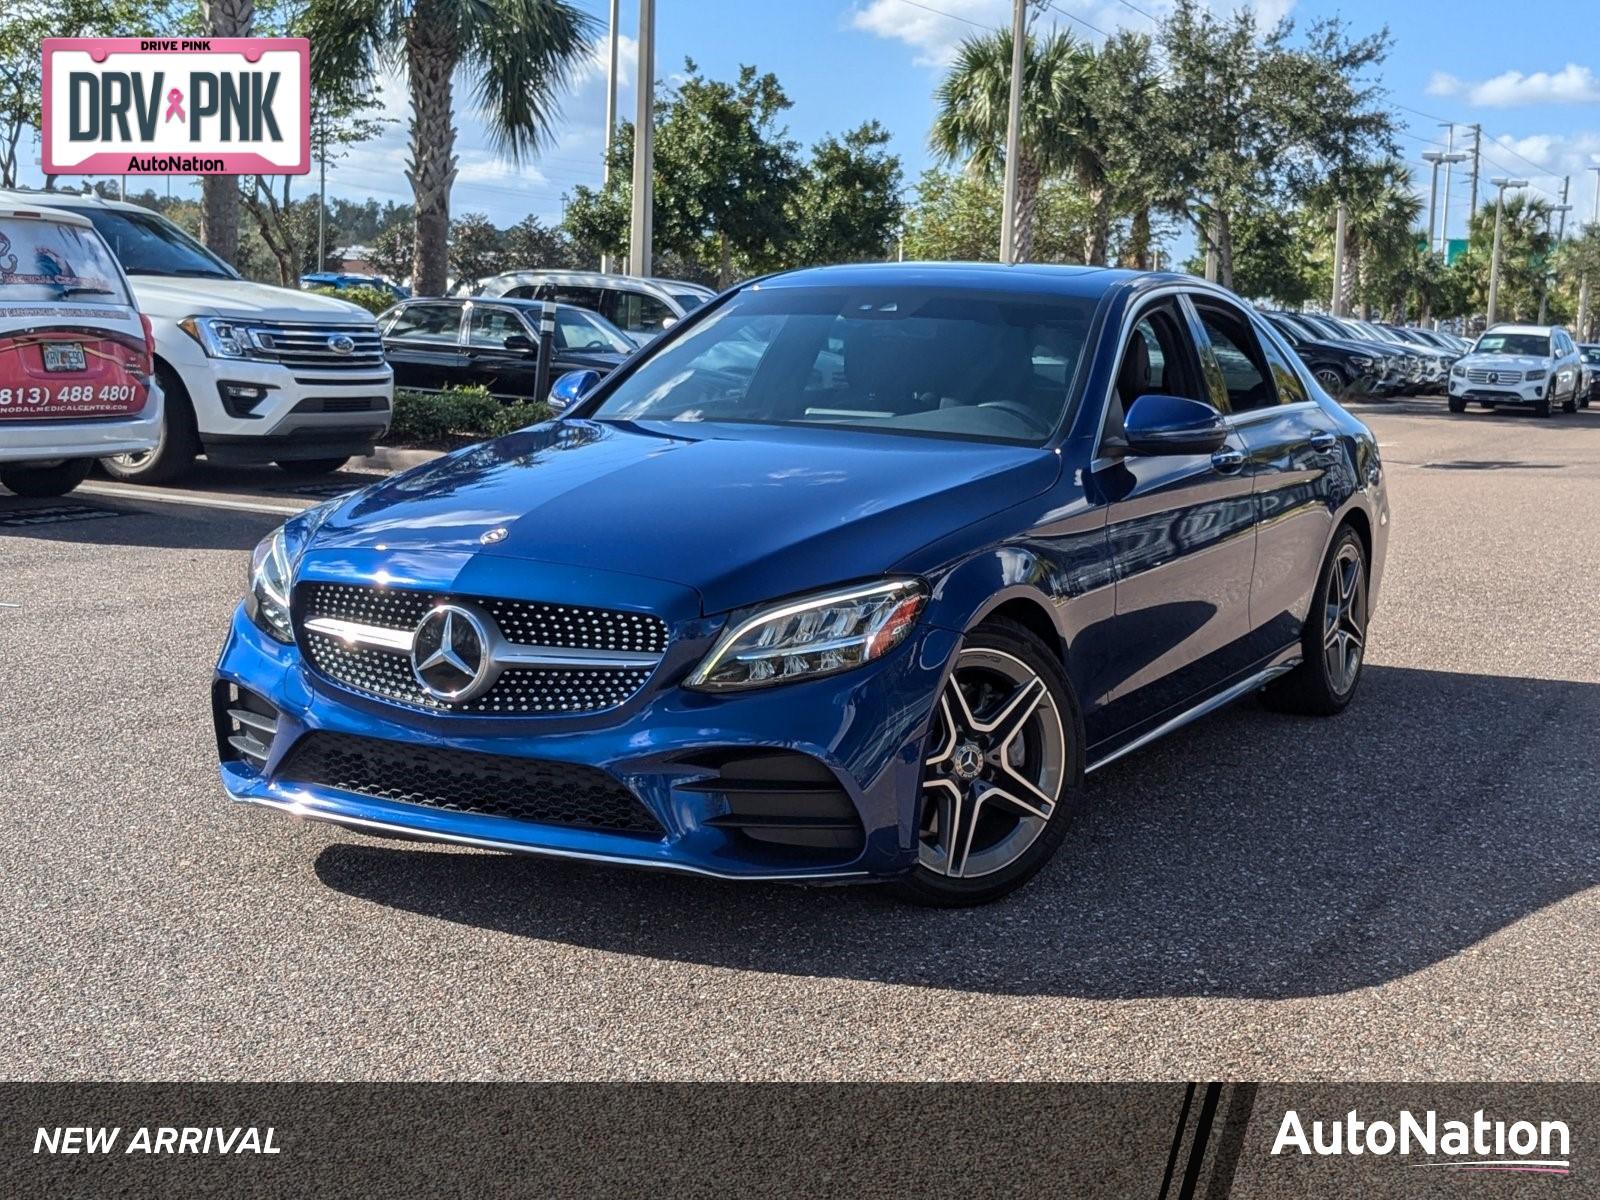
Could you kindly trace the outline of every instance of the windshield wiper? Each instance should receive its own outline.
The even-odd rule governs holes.
[[[89,285],[69,285],[60,287],[61,297],[77,295],[115,295],[116,293],[110,289]]]
[[[221,279],[229,279],[233,277],[221,272],[194,270],[172,270],[150,267],[132,267],[125,269],[128,274],[168,277],[212,278]]]

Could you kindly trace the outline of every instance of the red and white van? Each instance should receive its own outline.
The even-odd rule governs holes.
[[[83,481],[95,460],[108,455],[149,452],[160,442],[162,396],[153,376],[153,340],[149,322],[139,313],[123,270],[89,220],[77,215],[0,198],[0,485],[22,496],[59,496]]]

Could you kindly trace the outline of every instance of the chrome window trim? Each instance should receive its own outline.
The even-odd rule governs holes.
[[[1137,321],[1147,309],[1157,302],[1173,296],[1181,296],[1193,285],[1175,281],[1139,295],[1126,311],[1113,345],[1115,364],[1101,401],[1094,441],[1094,451],[1091,456],[1090,471],[1096,472],[1120,460],[1117,456],[1106,456],[1101,452],[1105,431],[1105,422],[1120,370],[1123,351]]]

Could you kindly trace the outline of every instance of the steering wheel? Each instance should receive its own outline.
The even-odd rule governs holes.
[[[1054,424],[1046,424],[1044,420],[1028,406],[1020,402],[1011,400],[1000,400],[981,403],[978,408],[1001,410],[1016,417],[1042,435],[1047,437],[1054,432]]]

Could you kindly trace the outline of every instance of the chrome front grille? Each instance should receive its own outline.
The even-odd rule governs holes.
[[[271,322],[256,322],[251,327],[252,337],[258,351],[289,367],[340,372],[357,369],[368,371],[385,363],[382,341],[375,324],[339,324]],[[348,351],[336,350],[335,345],[344,346],[343,338],[352,344]]]
[[[1467,371],[1467,378],[1470,383],[1481,384],[1516,384],[1521,382],[1522,374],[1521,370],[1501,368],[1469,367]]]
[[[452,596],[432,592],[309,582],[297,589],[297,636],[310,664],[322,675],[352,690],[420,710],[494,716],[585,714],[616,707],[631,698],[645,684],[666,648],[668,632],[664,621],[646,614],[508,599]],[[463,702],[446,702],[423,689],[412,667],[412,636],[429,612],[444,602],[466,605],[490,620],[497,635],[497,668],[486,690]]]

